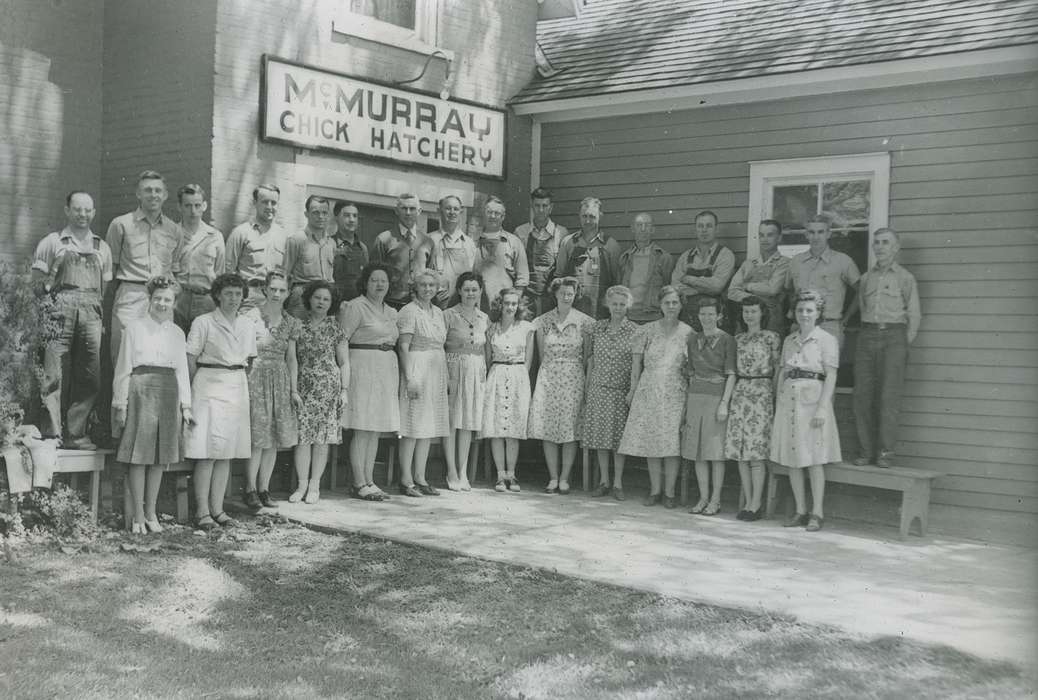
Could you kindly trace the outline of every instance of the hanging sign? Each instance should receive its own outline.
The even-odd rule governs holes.
[[[456,100],[443,100],[436,96],[397,88],[265,55],[263,63],[263,87],[261,91],[261,135],[262,139],[309,149],[329,150],[497,178],[504,178],[505,115],[503,111]]]

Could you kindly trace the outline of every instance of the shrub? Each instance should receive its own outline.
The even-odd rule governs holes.
[[[98,525],[94,521],[89,506],[83,502],[78,492],[63,484],[59,484],[53,490],[35,489],[24,497],[21,508],[22,517],[25,527],[63,539],[80,540],[96,538],[99,533]]]

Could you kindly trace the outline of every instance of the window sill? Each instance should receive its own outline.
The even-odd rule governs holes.
[[[447,57],[449,61],[454,61],[454,52],[423,41],[415,30],[400,27],[365,16],[343,11],[333,19],[332,26],[333,33],[362,39],[376,43],[395,47],[426,56],[438,53]]]

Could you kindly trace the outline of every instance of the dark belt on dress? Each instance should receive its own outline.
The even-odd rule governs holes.
[[[785,370],[785,379],[813,379],[821,381],[825,380],[826,376],[824,373],[805,370],[797,368],[793,368]]]
[[[130,284],[143,286],[148,283],[145,281],[118,279],[117,281],[121,284]]]
[[[873,329],[882,331],[889,330],[895,330],[904,329],[907,324],[905,323],[885,323],[863,322],[861,324],[862,328]]]
[[[196,362],[196,368],[219,369],[235,371],[246,369],[244,365],[230,365]]]
[[[519,361],[502,361],[496,360],[491,362],[492,365],[520,365],[525,364],[525,360]]]
[[[737,375],[738,379],[750,380],[761,379],[772,379],[774,375]]]
[[[133,368],[131,374],[135,375],[156,374],[168,374],[170,375],[175,374],[175,370],[170,367],[166,367],[146,365],[140,365]]]
[[[395,345],[387,343],[377,344],[373,344],[349,343],[349,349],[382,351],[386,352],[395,350]]]

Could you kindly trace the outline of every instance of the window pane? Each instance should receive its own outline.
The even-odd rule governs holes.
[[[871,207],[870,180],[858,180],[854,181],[832,182],[824,183],[822,190],[822,212],[828,215],[832,224],[832,236],[830,240],[830,247],[846,254],[852,258],[860,270],[866,270],[868,266],[869,226]]]
[[[781,250],[783,254],[789,256],[806,249],[807,243],[804,233],[804,222],[810,217],[817,213],[819,188],[816,184],[775,186],[773,190],[773,201],[772,216],[782,224],[783,232]]]
[[[390,24],[410,29],[416,29],[416,0],[350,0],[350,10],[354,13],[371,17]]]

